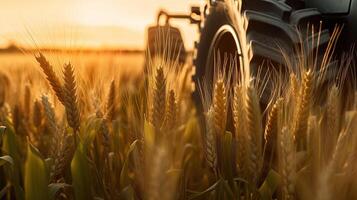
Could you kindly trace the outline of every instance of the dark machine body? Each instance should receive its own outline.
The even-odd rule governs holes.
[[[199,38],[195,44],[192,59],[196,69],[193,79],[196,83],[201,83],[204,79],[209,85],[213,82],[214,60],[215,55],[218,51],[222,58],[226,55],[233,55],[238,57],[238,65],[248,65],[253,76],[258,72],[263,73],[270,71],[268,67],[277,66],[282,68],[286,67],[286,60],[282,52],[293,56],[297,46],[305,48],[306,56],[312,55],[318,62],[322,60],[332,38],[337,27],[343,28],[334,46],[334,54],[328,67],[334,70],[341,67],[340,62],[341,55],[348,53],[349,57],[356,58],[356,51],[352,51],[357,40],[357,0],[207,0],[204,7],[192,7],[191,12],[187,14],[172,15],[162,11],[158,15],[157,26],[149,28],[148,49],[153,52],[158,52],[151,44],[155,44],[153,35],[164,30],[169,30],[176,43],[181,44],[180,52],[185,55],[183,40],[177,28],[171,26],[169,22],[172,18],[187,19],[193,24],[197,25],[199,32]],[[160,25],[160,18],[166,17],[166,25]],[[329,74],[326,81],[331,82],[336,76]],[[349,74],[357,76],[355,68]],[[200,96],[196,92],[195,97],[198,103]],[[244,58],[249,58],[249,62],[243,62]],[[184,61],[183,56],[180,55],[179,60]],[[270,92],[268,86],[266,100]],[[250,51],[245,51],[248,45]],[[268,63],[265,67],[262,63]],[[236,66],[238,70],[242,66]],[[318,37],[319,42],[315,43]]]

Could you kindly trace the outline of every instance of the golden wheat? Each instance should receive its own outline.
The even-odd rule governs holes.
[[[218,79],[214,86],[213,99],[213,117],[215,130],[218,137],[220,137],[225,133],[227,118],[227,94],[225,86],[223,79]]]
[[[64,70],[64,85],[63,90],[65,107],[67,118],[68,123],[71,128],[76,132],[80,131],[79,130],[80,124],[80,115],[78,107],[76,89],[76,84],[74,74],[74,72],[71,64],[66,64]]]
[[[46,77],[52,87],[52,88],[55,92],[57,97],[64,106],[65,102],[65,95],[63,94],[63,90],[62,85],[59,79],[53,69],[53,68],[42,53],[39,54],[39,55],[35,57],[40,66],[45,74],[46,74]]]
[[[295,150],[292,133],[289,131],[287,127],[283,127],[281,131],[280,146],[279,146],[281,150],[280,155],[281,162],[280,167],[281,165],[281,171],[283,186],[282,184],[283,199],[295,199],[295,185],[296,171],[295,160],[296,162],[295,154]]]
[[[217,167],[217,153],[216,135],[214,129],[213,110],[214,109],[210,109],[207,113],[205,113],[206,126],[206,130],[204,140],[204,150],[206,159],[210,168],[216,173]]]
[[[107,100],[106,111],[106,119],[110,121],[113,121],[115,119],[116,111],[116,103],[115,105],[116,99],[116,91],[115,84],[114,80],[112,80],[109,91]]]
[[[164,122],[165,130],[167,131],[174,130],[175,126],[177,122],[177,111],[178,111],[176,99],[174,90],[170,90],[168,96],[166,109],[165,118],[165,124]]]
[[[247,135],[245,131],[245,124],[244,117],[245,113],[244,104],[244,96],[243,87],[240,85],[236,85],[234,89],[233,110],[233,115],[235,130],[235,135],[237,146],[237,164],[239,173],[242,175],[247,171],[246,167],[247,153]]]
[[[153,104],[151,114],[152,112],[151,121],[151,122],[156,129],[159,130],[163,127],[162,126],[164,120],[166,103],[166,79],[164,75],[164,71],[162,67],[160,67],[156,70],[155,83],[155,87],[153,97]]]
[[[308,118],[312,101],[312,97],[313,77],[313,72],[309,70],[309,71],[305,72],[303,78],[302,87],[301,87],[297,104],[297,108],[294,121],[293,120],[294,125],[293,129],[294,135],[298,144],[298,148],[304,148],[305,145],[306,147],[306,135],[308,120]]]
[[[245,115],[246,119],[245,120],[247,125],[248,149],[248,159],[247,163],[249,172],[248,172],[252,183],[257,185],[259,174],[261,170],[262,160],[262,139],[263,135],[262,126],[262,120],[259,102],[258,96],[255,89],[251,84],[246,88],[245,109]]]
[[[37,127],[39,128],[42,124],[43,114],[42,107],[42,103],[41,105],[40,101],[36,100],[34,103],[33,108],[33,124]]]

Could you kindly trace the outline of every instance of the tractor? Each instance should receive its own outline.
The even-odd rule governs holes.
[[[154,54],[159,52],[154,50],[152,43],[155,33],[166,29],[171,38],[175,38],[177,44],[182,44],[179,51],[177,47],[173,52],[180,51],[179,62],[184,62],[187,53],[183,47],[183,41],[179,29],[170,26],[170,20],[175,18],[188,20],[193,24],[197,25],[199,32],[199,40],[195,43],[192,57],[195,68],[193,79],[196,84],[205,79],[212,83],[212,73],[214,69],[216,55],[217,51],[223,57],[229,55],[234,56],[238,60],[237,69],[242,65],[248,65],[253,77],[259,72],[266,72],[269,67],[278,66],[284,71],[287,56],[293,57],[297,46],[303,47],[307,55],[313,54],[319,63],[323,58],[326,48],[334,49],[335,55],[329,63],[331,69],[338,68],[340,64],[338,59],[344,52],[350,52],[357,38],[357,0],[211,0],[205,2],[204,7],[192,7],[190,14],[170,14],[164,11],[160,11],[157,20],[157,26],[150,27],[148,33],[148,48]],[[329,46],[329,41],[333,36],[335,41],[333,47]],[[336,37],[336,26],[340,27],[339,37]],[[166,20],[164,25],[159,24],[164,16]],[[196,91],[194,98],[199,101],[199,95]],[[267,91],[268,97],[270,92],[268,87]],[[336,78],[331,74],[330,79]]]

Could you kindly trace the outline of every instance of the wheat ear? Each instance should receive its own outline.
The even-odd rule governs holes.
[[[59,134],[60,134],[57,124],[54,110],[52,105],[49,101],[47,96],[43,95],[42,98],[42,103],[44,110],[44,112],[46,119],[47,124],[52,134],[51,142],[50,155],[53,158],[55,158],[56,152],[58,151],[60,140],[61,139]]]
[[[26,135],[26,133],[23,120],[23,112],[21,108],[18,104],[15,104],[15,105],[12,111],[12,121],[14,128],[15,132],[22,137],[25,137]]]
[[[214,172],[216,175],[217,171],[217,154],[216,137],[214,129],[213,114],[213,110],[212,108],[205,114],[206,128],[205,136],[204,141],[204,148],[205,156],[209,166]]]
[[[42,125],[43,114],[42,109],[42,103],[41,105],[40,101],[36,100],[34,103],[33,108],[33,116],[32,120],[34,125],[38,128]]]
[[[114,80],[112,80],[109,91],[107,100],[106,111],[106,120],[111,121],[113,121],[115,119],[116,113],[116,104],[115,106],[116,96],[115,84]]]
[[[47,79],[49,82],[57,97],[64,106],[65,104],[65,97],[64,97],[62,85],[59,79],[55,73],[52,66],[50,64],[41,52],[38,56],[35,57],[40,66],[45,74]]]
[[[245,107],[247,130],[249,150],[249,156],[248,154],[249,159],[248,163],[249,175],[251,178],[253,184],[257,183],[261,168],[262,162],[262,140],[263,136],[262,127],[262,120],[259,102],[258,96],[255,88],[251,85],[247,86],[246,94]]]
[[[73,137],[64,132],[62,132],[60,136],[59,146],[56,152],[54,159],[54,163],[51,175],[51,183],[53,183],[57,182],[63,178],[67,167],[70,163],[73,157],[74,151]]]
[[[287,127],[283,127],[281,131],[280,142],[280,153],[281,163],[282,187],[282,191],[283,199],[294,199],[295,193],[295,177],[296,172],[295,161],[296,161],[295,156],[295,150],[293,138],[293,134],[289,131]]]
[[[269,113],[268,119],[265,128],[264,137],[267,143],[273,139],[275,140],[277,136],[278,129],[277,124],[278,126],[277,118],[278,120],[278,111],[281,107],[283,104],[283,99],[281,98],[279,98],[274,104],[270,112]]]
[[[160,130],[162,126],[164,120],[166,101],[166,79],[164,75],[163,67],[159,67],[156,71],[155,82],[155,87],[153,95],[153,101],[152,114],[151,121],[156,130]]]
[[[267,162],[268,166],[274,165],[276,164],[277,154],[277,139],[279,130],[278,125],[279,110],[282,108],[283,104],[283,99],[279,98],[274,104],[272,108],[269,113],[267,122],[266,123],[264,135],[265,141],[263,155],[264,153],[265,161]]]
[[[213,117],[215,130],[217,135],[220,137],[225,133],[227,118],[227,95],[224,81],[222,79],[218,79],[214,86],[213,99]]]
[[[247,151],[247,136],[245,130],[245,124],[244,117],[245,113],[244,106],[244,98],[243,87],[240,85],[236,85],[234,89],[233,110],[233,115],[235,130],[235,136],[237,147],[237,162],[238,172],[241,174],[245,174],[246,169]]]
[[[168,131],[172,130],[176,125],[177,111],[177,104],[176,100],[175,93],[172,89],[171,91],[170,89],[167,101],[167,105],[165,117],[165,129]]]
[[[308,122],[308,118],[310,111],[310,107],[312,95],[312,91],[313,73],[309,69],[304,75],[303,79],[302,88],[301,87],[300,92],[299,99],[297,105],[297,111],[295,115],[294,124],[294,134],[296,141],[298,144],[298,148],[305,148],[306,144],[306,134]]]
[[[323,151],[325,155],[324,157],[325,161],[329,160],[332,154],[332,149],[334,148],[337,141],[340,129],[340,123],[339,116],[341,116],[340,107],[340,100],[338,88],[335,86],[333,86],[330,91],[328,98],[326,107],[325,120],[326,129],[325,131],[326,137],[321,138],[325,141],[323,143],[324,147],[325,147]]]
[[[76,86],[75,78],[74,76],[74,72],[71,64],[66,64],[64,68],[64,73],[63,71],[64,77],[64,85],[63,90],[65,98],[65,109],[66,111],[67,119],[69,126],[73,129],[75,133],[79,131],[80,123],[80,115],[77,103]]]
[[[26,84],[24,94],[24,110],[26,119],[28,120],[30,116],[31,110],[31,94],[30,85],[28,84]]]
[[[297,79],[295,74],[291,73],[293,74],[290,74],[290,100],[293,106],[296,102],[299,95],[299,88]]]

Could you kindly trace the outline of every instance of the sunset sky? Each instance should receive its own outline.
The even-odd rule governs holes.
[[[158,9],[163,8],[169,11],[178,12],[187,12],[192,4],[197,5],[203,2],[203,0],[0,0],[0,46],[5,46],[10,42],[14,42],[24,46],[33,46],[48,47],[52,46],[69,48],[84,47],[92,47],[96,48],[105,47],[138,48],[143,48],[145,43],[145,30],[148,25],[153,25],[156,18],[156,13]],[[174,23],[183,29],[186,45],[190,48],[194,39],[196,39],[197,31],[196,27],[187,25],[189,23],[183,22]]]

